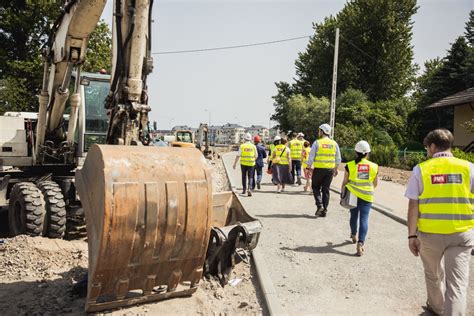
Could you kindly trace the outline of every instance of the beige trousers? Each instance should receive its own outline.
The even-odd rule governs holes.
[[[467,295],[469,276],[469,267],[471,256],[471,250],[474,245],[474,229],[467,232],[451,234],[441,234],[419,233],[420,247],[420,256],[423,262],[428,298],[428,302],[433,311],[441,315],[466,315],[467,303]]]

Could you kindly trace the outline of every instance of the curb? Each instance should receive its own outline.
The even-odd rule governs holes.
[[[268,314],[272,316],[275,315],[287,315],[281,304],[278,298],[277,294],[270,277],[266,263],[260,251],[258,245],[252,252],[251,256],[255,266],[257,275],[258,281],[261,287],[263,294],[264,302],[268,310]],[[225,164],[223,160],[224,169],[229,183],[230,188],[232,191],[236,187],[234,181],[229,176],[226,164]],[[236,195],[240,202],[242,202],[240,196],[236,194]],[[228,153],[221,155],[221,159],[223,159],[223,156],[230,154]]]
[[[379,204],[373,203],[371,208],[386,216],[396,221],[397,222],[407,226],[407,220],[395,214],[393,210]],[[341,194],[340,190],[333,186],[332,187],[331,185],[330,190],[336,193]]]

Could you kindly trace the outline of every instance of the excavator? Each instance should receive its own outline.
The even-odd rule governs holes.
[[[60,238],[64,236],[65,225],[72,211],[76,217],[85,214],[89,258],[85,311],[95,312],[175,297],[192,295],[203,275],[216,277],[223,285],[227,283],[230,271],[242,256],[242,251],[255,249],[262,227],[261,223],[249,215],[232,192],[213,193],[211,171],[201,152],[195,148],[176,148],[145,146],[146,128],[150,110],[147,79],[153,68],[151,53],[151,26],[152,0],[114,0],[113,19],[112,69],[109,82],[105,77],[81,74],[81,66],[85,60],[89,36],[96,26],[107,0],[67,0],[51,30],[44,54],[44,70],[38,113],[30,116],[21,114],[1,117],[0,166],[13,166],[13,171],[0,174],[0,205],[7,204],[11,233]],[[109,89],[103,96],[105,108],[91,121],[87,120],[90,105],[83,91],[100,82]]]

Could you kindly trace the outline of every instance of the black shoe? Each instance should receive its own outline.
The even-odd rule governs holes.
[[[321,215],[324,210],[322,207],[318,207],[316,213],[315,211],[315,216],[321,216]]]
[[[301,185],[302,184],[301,179],[301,177],[298,177],[297,182],[298,185]]]
[[[257,184],[257,188],[260,190],[261,189],[261,185],[259,181]]]
[[[327,211],[327,209],[323,209],[323,210],[320,215],[320,217],[326,217]]]
[[[243,190],[242,193],[242,195],[245,195],[246,194],[246,190]]]
[[[253,195],[252,194],[250,190],[247,192],[247,194],[249,197]]]

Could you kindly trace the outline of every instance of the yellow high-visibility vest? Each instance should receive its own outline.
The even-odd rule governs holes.
[[[274,151],[276,146],[272,143],[271,145],[270,143],[270,154],[269,152],[270,162],[272,159],[272,154]]]
[[[306,152],[306,156],[304,157],[304,161],[302,163],[302,168],[303,170],[307,168],[308,166],[307,161],[309,158],[310,153],[311,149],[311,147],[306,147],[302,149]]]
[[[289,163],[287,156],[288,147],[282,144],[280,144],[275,147],[275,157],[282,157],[280,158],[280,162],[277,163],[283,165],[288,165]],[[284,153],[282,152],[285,151]]]
[[[256,147],[254,144],[248,143],[244,143],[240,145],[241,155],[240,160],[240,164],[246,166],[255,166],[255,161],[257,157],[257,152]]]
[[[445,234],[449,234],[468,231],[474,228],[474,217],[473,212],[474,196],[471,192],[470,183],[470,162],[453,157],[439,157],[431,159],[419,164],[423,186],[423,191],[419,198],[419,212],[418,227],[419,231],[427,233]]]
[[[301,160],[301,155],[303,147],[304,141],[298,140],[299,139],[294,139],[289,142],[290,148],[291,153],[290,154],[292,159],[297,160]]]
[[[336,150],[337,143],[333,140],[329,138],[325,137],[317,140],[318,145],[318,149],[314,158],[313,168],[321,168],[332,169],[336,167],[336,156],[337,148]]]
[[[376,177],[378,170],[378,165],[366,159],[362,159],[357,165],[354,160],[347,163],[349,171],[349,181],[346,185],[346,188],[352,193],[362,200],[369,202],[374,202],[374,187],[373,183]]]

